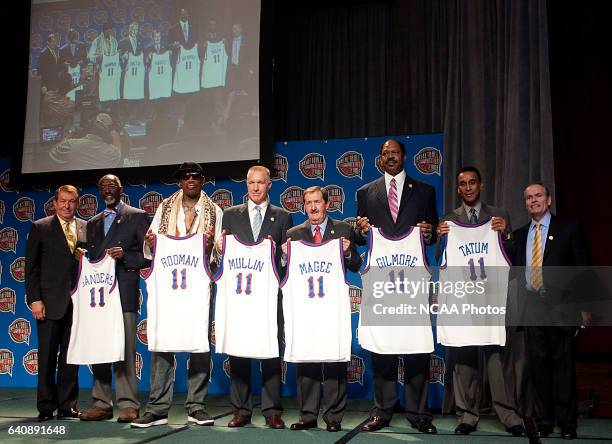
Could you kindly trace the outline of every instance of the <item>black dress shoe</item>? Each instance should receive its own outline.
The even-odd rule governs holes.
[[[526,436],[526,430],[524,426],[522,425],[517,425],[510,427],[506,427],[506,431],[511,434],[515,437],[519,437]]]
[[[476,426],[471,425],[466,423],[461,423],[455,428],[454,432],[455,434],[468,435],[473,432],[477,430]]]
[[[416,428],[419,432],[427,434],[434,434],[438,433],[436,427],[432,424],[431,420],[424,419],[420,419],[415,422],[410,421],[411,423],[412,428]]]
[[[78,419],[80,416],[80,412],[74,408],[71,408],[67,410],[61,410],[58,412],[57,419],[61,420],[64,419]]]
[[[53,412],[40,412],[37,418],[38,422],[42,422],[46,421],[51,420],[54,418]]]
[[[332,422],[328,422],[327,425],[326,430],[329,432],[337,432],[341,430],[341,424],[340,422],[330,421]]]
[[[568,440],[576,439],[577,437],[576,428],[572,427],[562,427],[560,432],[561,438]]]
[[[361,431],[368,432],[374,432],[379,430],[389,425],[389,421],[382,418],[383,417],[375,416],[369,419],[361,428]]]
[[[317,426],[317,424],[316,420],[307,422],[300,420],[299,422],[291,424],[290,429],[293,430],[305,430],[318,427]]]
[[[539,424],[537,432],[538,434],[537,436],[541,438],[543,438],[548,437],[552,432],[553,434],[553,427],[540,425]]]

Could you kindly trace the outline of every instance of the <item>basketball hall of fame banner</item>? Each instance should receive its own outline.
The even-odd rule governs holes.
[[[32,221],[53,214],[53,187],[41,189],[15,189],[8,186],[10,159],[1,159],[0,167],[0,387],[35,387],[38,365],[36,324],[26,303],[24,279],[25,267],[25,245]],[[380,145],[388,137],[276,143],[270,202],[291,212],[296,225],[306,220],[303,204],[303,190],[316,184],[326,188],[331,202],[328,216],[354,224],[356,214],[356,189],[382,175],[376,165]],[[405,166],[407,174],[434,186],[437,192],[438,212],[442,215],[442,168],[443,154],[441,133],[426,135],[396,136],[405,144],[407,156]],[[357,340],[358,309],[361,298],[360,276],[349,272],[353,335],[351,361],[348,367],[349,397],[373,398],[371,354],[360,347]],[[161,200],[177,190],[177,180],[157,180],[124,183],[123,200],[133,206],[143,209],[152,217]],[[246,202],[246,183],[244,175],[208,179],[203,188],[221,208]],[[149,390],[150,355],[147,349],[146,285],[141,281],[141,306],[138,314],[136,367],[140,390]],[[215,353],[214,321],[211,336],[212,364],[210,393],[229,393],[229,358],[225,355]],[[431,356],[430,389],[430,406],[441,407],[445,368],[443,349],[437,348]],[[80,197],[77,216],[87,221],[104,207],[95,184],[73,184],[79,187]],[[175,391],[184,392],[187,387],[188,354],[178,352],[176,356]],[[283,363],[282,396],[296,396],[296,365]],[[82,366],[79,373],[80,387],[91,387],[93,377],[89,366]],[[260,361],[253,360],[252,384],[258,394],[261,387]],[[398,359],[398,379],[403,384],[402,364]],[[365,254],[365,247],[359,247],[360,254]],[[428,257],[433,258],[433,251],[428,251]],[[401,399],[403,390],[398,386]]]

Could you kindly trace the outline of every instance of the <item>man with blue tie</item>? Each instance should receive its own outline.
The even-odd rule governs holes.
[[[97,260],[107,253],[117,261],[116,272],[120,293],[123,312],[125,335],[125,360],[114,364],[116,392],[116,401],[120,410],[118,422],[126,423],[138,418],[140,405],[138,394],[135,365],[136,350],[135,346],[137,313],[139,308],[139,295],[140,269],[148,267],[150,262],[143,257],[142,245],[150,222],[145,212],[122,202],[121,197],[123,190],[119,177],[108,173],[98,181],[99,192],[106,206],[103,212],[96,215],[87,223],[87,248],[91,260]],[[93,405],[82,413],[81,421],[97,421],[113,418],[111,363],[92,365],[94,380],[92,391]]]

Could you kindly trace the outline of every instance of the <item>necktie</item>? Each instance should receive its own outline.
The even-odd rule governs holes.
[[[397,187],[396,180],[393,178],[390,183],[390,186],[388,194],[388,202],[394,224],[397,220],[398,212],[398,204]]]
[[[76,242],[74,236],[74,235],[70,229],[70,222],[65,222],[64,230],[67,243],[72,254],[73,253],[74,253]]]
[[[116,213],[115,209],[107,208],[106,207],[103,211],[104,217],[106,217],[110,215],[111,214],[116,214]]]
[[[263,221],[261,211],[261,207],[259,206],[255,206],[256,213],[253,222],[252,231],[253,229],[253,237],[254,241],[257,241],[261,228]]]
[[[470,224],[475,224],[477,223],[477,219],[476,210],[475,208],[471,208],[470,211]]]
[[[320,225],[316,225],[315,227],[314,238],[314,243],[317,244],[321,244],[322,242],[322,237],[320,229]]]
[[[183,23],[182,26],[185,42],[189,41],[188,40],[188,31],[187,24],[185,23]]]
[[[75,44],[71,44],[71,51],[73,57],[75,54]]]
[[[534,236],[532,252],[531,275],[531,284],[532,288],[536,291],[540,290],[543,284],[542,267],[543,256],[542,251],[541,228],[540,223],[536,223],[534,230]]]

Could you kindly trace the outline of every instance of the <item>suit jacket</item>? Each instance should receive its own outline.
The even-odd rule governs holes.
[[[394,224],[388,202],[384,176],[357,189],[357,216],[367,217],[371,225],[380,228],[387,236],[399,237],[405,234],[411,227],[424,220],[434,226],[438,223],[435,191],[433,187],[406,175],[397,219]],[[357,242],[361,245],[365,244],[365,239],[360,233],[356,232]],[[435,240],[435,229],[432,235],[432,241]]]
[[[64,64],[68,64],[73,67],[79,64],[83,64],[87,63],[87,50],[86,45],[82,42],[75,42],[75,53],[73,56],[71,49],[71,44],[72,43],[68,42],[61,48],[60,53],[60,63]]]
[[[130,40],[129,36],[121,40],[118,44],[118,51],[122,57],[124,53],[131,52],[135,55],[140,55],[143,51],[144,47],[141,39],[137,37],[136,40],[136,50],[134,53],[132,46],[131,40]]]
[[[526,281],[524,268],[517,268],[513,274],[516,278],[521,298],[522,315],[529,326],[533,325],[533,321],[537,321],[539,316],[545,316],[549,323],[552,321],[567,325],[578,325],[580,311],[577,306],[579,302],[581,273],[569,273],[567,269],[554,268],[567,266],[584,267],[590,264],[589,254],[586,239],[583,231],[579,224],[570,220],[552,215],[543,254],[543,285],[546,290],[538,297],[531,292],[526,292]],[[513,264],[520,267],[530,266],[526,262],[526,250],[528,234],[530,223],[513,232],[514,243]],[[575,271],[585,270],[580,268]]]
[[[351,241],[350,252],[350,256],[344,258],[345,267],[354,272],[358,271],[362,262],[362,258],[357,252],[355,244],[355,232],[351,226],[347,223],[342,221],[338,221],[328,217],[326,228],[323,237],[323,241],[340,238],[343,237]],[[312,226],[308,219],[305,222],[288,230],[286,237],[295,240],[304,240],[313,243],[314,239],[311,228]]]
[[[105,254],[106,249],[117,246],[122,247],[124,251],[124,258],[117,261],[116,272],[121,298],[123,312],[138,312],[140,276],[139,269],[150,267],[150,261],[144,258],[142,248],[144,241],[144,237],[148,229],[150,222],[146,212],[124,204],[117,215],[106,236],[104,234],[104,214],[100,213],[93,217],[87,224],[87,248],[91,260],[97,260]]]
[[[61,58],[59,53],[59,49],[57,49],[58,58],[56,59],[47,46],[41,53],[39,57],[37,66],[38,72],[41,78],[41,85],[51,91],[59,91],[66,88],[66,80],[67,70],[60,60]]]
[[[42,301],[45,307],[46,316],[52,320],[59,320],[64,316],[70,304],[70,296],[72,288],[76,285],[76,278],[78,267],[78,262],[70,251],[65,237],[63,228],[57,216],[50,216],[33,222],[26,244],[26,264],[25,275],[27,298],[28,305],[36,301]],[[82,246],[86,239],[86,222],[76,218],[77,230],[77,246]]]
[[[291,214],[282,208],[269,204],[263,217],[263,221],[258,238],[254,240],[248,212],[248,206],[245,202],[245,204],[233,206],[225,210],[223,214],[222,224],[222,228],[228,234],[234,234],[243,241],[249,243],[259,242],[270,235],[276,244],[275,258],[277,269],[281,278],[284,274],[282,272],[281,261],[282,251],[281,246],[286,240],[286,233],[293,225],[293,220]]]
[[[198,42],[199,38],[197,29],[190,20],[188,23],[188,40],[185,40],[183,31],[180,22],[173,25],[168,31],[168,43],[171,44],[177,42],[181,45],[186,49],[190,49]]]

